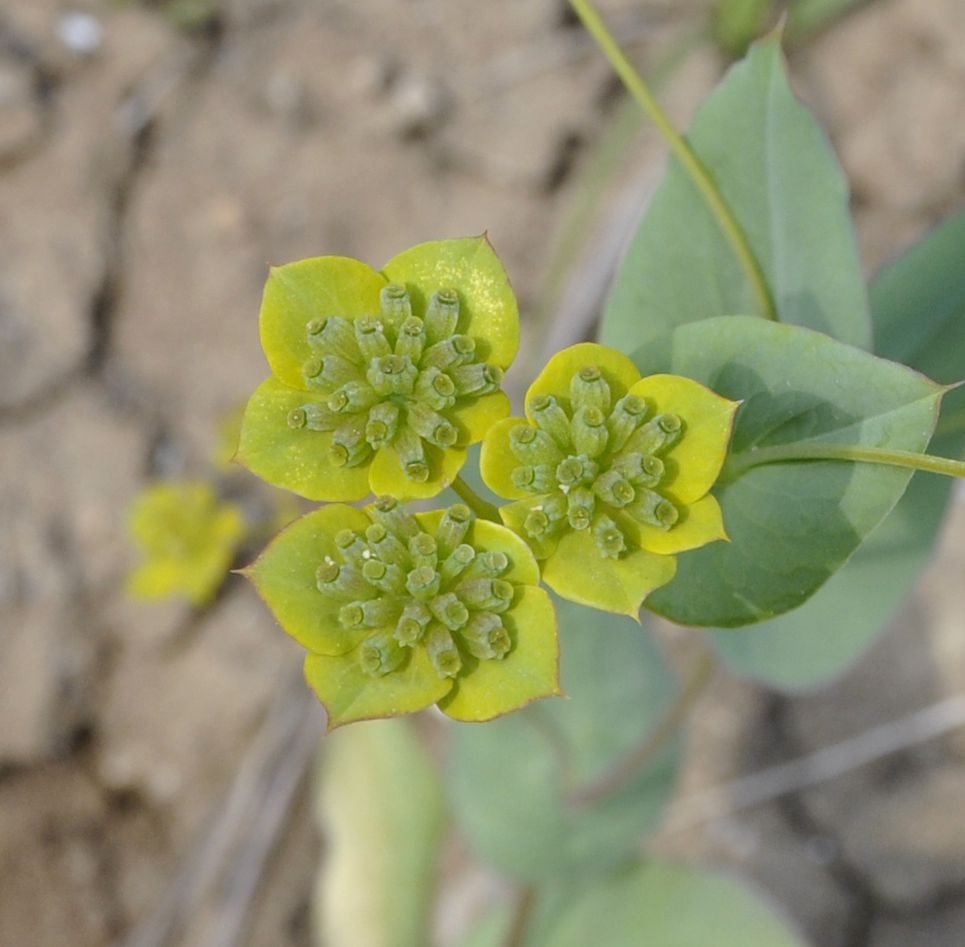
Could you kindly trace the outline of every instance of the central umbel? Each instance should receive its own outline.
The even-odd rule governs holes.
[[[552,394],[538,395],[528,404],[534,424],[520,424],[510,431],[510,447],[517,464],[512,473],[514,487],[540,497],[525,519],[523,530],[534,540],[552,539],[567,526],[575,530],[591,530],[596,546],[604,557],[617,558],[627,550],[627,518],[663,530],[671,530],[679,518],[679,510],[662,492],[670,475],[661,456],[684,436],[682,421],[675,413],[652,413],[644,399],[628,393],[613,403],[610,386],[596,366],[585,366],[572,376],[569,393],[569,412]]]
[[[307,342],[315,354],[301,368],[306,387],[326,396],[324,400],[293,409],[288,416],[289,427],[332,432],[330,458],[334,465],[351,467],[366,463],[377,449],[390,445],[397,453],[405,476],[416,482],[425,482],[431,475],[425,447],[426,443],[445,449],[455,445],[460,435],[451,413],[454,407],[499,389],[501,370],[478,359],[475,339],[459,332],[460,308],[458,292],[446,288],[431,295],[422,318],[413,314],[410,296],[404,285],[389,284],[380,291],[380,314],[351,319],[335,315],[309,321],[306,326]]]
[[[512,564],[502,551],[478,551],[465,541],[474,517],[466,506],[458,504],[445,511],[434,535],[423,530],[416,519],[392,498],[383,496],[369,509],[374,522],[363,532],[343,530],[334,537],[340,561],[328,555],[315,573],[318,591],[339,608],[338,619],[344,629],[368,634],[357,651],[361,668],[375,678],[400,669],[410,648],[424,648],[436,673],[443,678],[456,678],[463,666],[462,650],[478,660],[501,660],[512,648],[511,639],[501,616],[513,603],[515,587],[503,578]]]

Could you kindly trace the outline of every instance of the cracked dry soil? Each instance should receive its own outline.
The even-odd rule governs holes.
[[[265,374],[254,322],[266,264],[333,251],[377,262],[420,240],[488,231],[513,277],[524,314],[536,311],[561,227],[578,196],[588,150],[612,116],[615,89],[607,70],[554,1],[225,0],[204,31],[178,32],[156,4],[6,0],[0,12],[0,945],[34,946],[309,945],[309,898],[318,854],[305,781],[300,782],[239,928],[231,882],[191,861],[266,732],[288,733],[276,707],[299,656],[247,589],[235,582],[203,613],[126,602],[122,579],[132,560],[123,532],[123,510],[149,477],[203,473],[216,424]],[[737,869],[754,879],[822,947],[957,947],[965,941],[965,742],[955,733],[772,804],[654,841],[663,853]],[[796,84],[826,124],[851,180],[862,254],[869,270],[961,204],[963,198],[965,23],[959,0],[877,0],[791,56]],[[736,680],[720,680],[696,720],[683,786],[687,791],[805,753],[954,693],[965,685],[960,582],[965,515],[959,502],[920,592],[870,654],[842,680],[815,694],[788,699]],[[707,4],[611,0],[600,7],[625,25],[641,56],[658,50]],[[661,93],[681,122],[723,67],[710,49],[697,49]],[[615,205],[631,181],[656,179],[663,155],[646,133],[608,197]],[[64,41],[64,16],[89,15],[102,32],[89,50]],[[529,365],[542,357],[545,329],[531,317],[523,328]],[[229,487],[248,503],[264,502],[259,486],[238,474]],[[576,340],[586,329],[555,325],[554,339]],[[589,251],[579,260],[589,280],[600,261]]]

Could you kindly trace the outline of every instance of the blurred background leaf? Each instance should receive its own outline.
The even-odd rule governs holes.
[[[563,698],[544,701],[483,726],[457,725],[453,734],[448,780],[452,809],[469,844],[477,856],[516,879],[533,880],[595,872],[625,859],[655,825],[671,793],[678,760],[678,747],[669,744],[652,765],[611,797],[585,806],[569,801],[575,792],[606,772],[645,737],[673,695],[673,679],[649,631],[628,619],[612,616],[556,599],[560,622]]]

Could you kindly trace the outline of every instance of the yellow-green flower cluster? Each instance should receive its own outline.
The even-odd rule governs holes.
[[[155,484],[142,492],[133,503],[128,515],[128,530],[142,555],[142,561],[128,578],[128,591],[135,597],[147,599],[181,596],[196,606],[205,604],[214,596],[228,572],[235,553],[247,530],[241,510],[235,504],[219,502],[210,485],[202,481],[196,482]]]
[[[484,720],[517,708],[537,698],[558,693],[558,663],[555,618],[547,593],[538,588],[539,570],[530,548],[506,527],[477,519],[460,503],[444,511],[412,515],[394,498],[384,497],[362,510],[335,503],[305,516],[282,533],[247,572],[284,628],[309,650],[305,675],[328,710],[330,727],[365,718],[412,712],[437,702],[446,714],[460,720]]]
[[[642,378],[630,359],[604,346],[587,343],[567,349],[554,356],[526,394],[526,418],[510,418],[493,425],[483,444],[482,473],[489,488],[514,502],[500,509],[503,520],[527,540],[543,563],[543,579],[560,595],[601,609],[636,615],[646,594],[674,578],[677,554],[726,537],[718,504],[709,492],[724,462],[736,405],[687,378],[665,375]]]
[[[503,372],[515,356],[519,335],[517,306],[501,264],[484,237],[422,244],[393,259],[380,274],[359,261],[336,257],[315,258],[274,268],[266,286],[261,315],[261,339],[274,375],[252,396],[245,415],[238,457],[244,464],[267,481],[316,500],[357,500],[372,492],[406,498],[434,496],[454,480],[465,459],[465,446],[480,440],[489,426],[509,413],[508,399],[499,389]]]

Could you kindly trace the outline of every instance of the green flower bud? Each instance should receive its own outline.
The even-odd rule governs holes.
[[[348,529],[342,529],[335,536],[335,543],[343,559],[360,570],[370,555],[370,551],[366,542],[358,533]]]
[[[462,631],[462,637],[470,653],[481,660],[502,659],[511,649],[511,639],[500,617],[490,612],[476,612],[472,617],[468,625]]]
[[[502,377],[502,372],[498,367],[485,364],[474,363],[456,367],[451,370],[451,376],[457,391],[463,396],[480,396],[498,390]]]
[[[462,661],[455,643],[449,630],[438,624],[432,624],[425,638],[425,645],[428,656],[437,674],[441,677],[453,678],[457,676],[462,667]]]
[[[396,330],[407,319],[412,315],[411,303],[409,294],[405,287],[399,284],[389,284],[380,291],[380,305],[382,316],[387,326]]]
[[[409,572],[406,578],[406,588],[413,597],[421,601],[428,601],[438,594],[441,583],[441,577],[436,569],[429,566],[419,566]]]
[[[573,488],[567,496],[567,518],[571,527],[576,530],[588,529],[595,510],[595,500],[592,490],[582,485]]]
[[[635,430],[644,422],[647,412],[647,406],[645,400],[633,394],[627,394],[617,401],[607,420],[607,425],[609,433],[609,445],[611,450],[616,451],[621,450]]]
[[[448,370],[470,362],[474,355],[476,346],[475,342],[471,337],[464,335],[453,335],[429,346],[423,354],[422,368],[436,367],[444,371]]]
[[[578,453],[586,455],[591,458],[599,457],[606,450],[608,442],[608,433],[605,416],[602,411],[594,407],[579,408],[571,424],[572,437],[575,449]]]
[[[331,353],[353,362],[360,361],[360,353],[351,321],[341,316],[329,316],[324,318],[310,321],[306,327],[306,335],[309,345],[323,353]]]
[[[367,409],[378,401],[378,396],[370,386],[360,381],[350,381],[342,386],[330,395],[326,404],[329,411],[337,414],[354,413]]]
[[[443,514],[437,532],[437,538],[441,555],[445,555],[456,549],[464,540],[473,522],[473,516],[468,506],[461,503],[457,503],[448,508]]]
[[[345,422],[345,416],[334,413],[323,404],[306,404],[289,412],[288,421],[290,427],[303,427],[312,431],[332,431]],[[303,423],[293,424],[296,420]]]
[[[657,454],[668,449],[676,443],[682,435],[682,422],[678,415],[665,413],[655,417],[641,427],[631,436],[626,445],[627,450],[647,454]]]
[[[615,456],[611,463],[612,469],[618,471],[633,484],[639,486],[653,487],[659,484],[665,472],[665,466],[659,458],[637,452],[633,452]]]
[[[358,348],[364,362],[369,362],[392,353],[392,348],[385,334],[385,326],[382,320],[376,316],[368,315],[356,319],[354,323],[354,332]]]
[[[403,471],[408,478],[417,482],[424,482],[428,480],[430,471],[424,447],[421,439],[417,433],[407,426],[400,429],[393,444],[394,448],[398,454]]]
[[[406,547],[395,534],[391,533],[381,523],[374,523],[366,528],[365,537],[372,552],[385,563],[408,564],[408,555]]]
[[[593,527],[592,533],[597,547],[604,557],[616,559],[626,550],[626,540],[624,534],[613,520],[606,515],[602,515],[597,520]]]
[[[431,614],[427,606],[421,602],[409,602],[404,608],[394,631],[394,637],[403,647],[413,647],[421,640],[431,619]]]
[[[375,677],[383,676],[399,668],[405,660],[405,653],[396,641],[390,635],[384,634],[374,635],[363,642],[359,649],[359,662],[364,672],[369,675]]]
[[[331,444],[329,448],[329,460],[335,466],[344,466],[351,467],[359,465],[368,459],[372,452],[370,445],[365,441],[364,429],[356,419],[343,424],[333,432]]]
[[[354,603],[352,603],[361,609],[362,615],[362,622],[366,627],[377,628],[395,624],[402,610],[402,605],[399,599],[389,596],[381,596]]]
[[[413,566],[428,566],[435,568],[438,563],[438,549],[436,539],[427,533],[420,533],[409,540],[408,548]]]
[[[329,558],[316,571],[316,587],[324,596],[345,600],[355,600],[373,595],[362,575],[350,565],[339,565]]]
[[[549,464],[555,467],[563,458],[562,453],[553,438],[543,430],[526,424],[521,424],[511,429],[509,434],[510,448],[515,458],[522,464],[536,465],[541,464]]]
[[[477,554],[471,566],[467,571],[467,577],[477,577],[496,578],[502,576],[510,567],[509,557],[503,552],[499,550],[488,550]]]
[[[455,589],[456,594],[469,608],[497,612],[502,612],[510,607],[514,594],[513,586],[507,581],[496,578],[474,578],[462,581]]]
[[[437,411],[444,410],[453,406],[456,400],[456,388],[451,378],[440,369],[434,366],[421,371],[416,383],[414,393],[415,398]]]
[[[538,426],[550,436],[560,449],[566,451],[570,449],[572,445],[570,421],[566,414],[553,395],[540,395],[532,399],[530,406],[530,411]]]
[[[327,354],[311,358],[303,365],[303,376],[307,384],[311,387],[320,387],[331,390],[358,379],[359,375],[358,367],[341,356],[333,354]]]
[[[404,591],[405,574],[397,563],[387,563],[379,559],[369,559],[364,562],[362,569],[362,576],[368,583],[377,589],[388,594],[400,594]]]
[[[593,485],[593,490],[603,502],[615,507],[621,508],[629,504],[635,499],[636,493],[630,482],[617,470],[611,469],[597,478]]]
[[[469,620],[469,612],[465,604],[452,592],[447,592],[429,601],[429,608],[432,614],[447,628],[451,631],[456,631],[464,627]]]
[[[397,405],[391,402],[380,402],[370,410],[365,427],[365,438],[372,448],[376,449],[392,443],[398,431],[400,415],[400,411]]]
[[[511,475],[513,485],[518,489],[537,494],[547,493],[556,487],[555,471],[549,464],[541,464],[533,466],[521,466],[514,469]]]
[[[583,454],[566,457],[557,467],[554,475],[564,492],[568,489],[578,485],[586,485],[593,482],[599,471],[599,465]]]
[[[599,368],[595,366],[584,366],[572,378],[570,384],[570,398],[572,407],[575,412],[582,408],[595,408],[605,415],[610,410],[611,398],[611,393],[609,385],[603,377]]]
[[[425,318],[428,341],[434,343],[452,336],[457,330],[460,310],[458,296],[454,289],[443,289],[431,295],[428,304]]]
[[[412,394],[419,371],[408,357],[389,354],[376,359],[369,365],[366,374],[367,379],[378,394],[385,396],[396,394]]]
[[[440,565],[439,570],[444,582],[450,581],[464,572],[474,560],[476,554],[474,549],[466,543],[455,548]]]
[[[407,414],[407,421],[410,427],[422,438],[437,446],[445,448],[452,447],[458,438],[458,433],[455,427],[450,422],[426,405],[416,400],[408,403]]]
[[[627,512],[639,521],[664,530],[668,530],[678,521],[679,513],[673,504],[654,491],[641,487],[637,492],[637,499],[626,508]]]
[[[382,496],[376,500],[371,510],[372,517],[389,532],[407,542],[420,532],[420,528],[414,516],[406,510],[405,506],[392,496]]]
[[[395,347],[395,354],[408,357],[417,365],[420,360],[427,341],[425,327],[423,321],[415,317],[409,317],[401,325]]]

